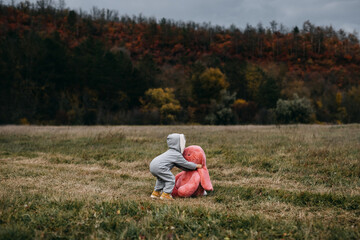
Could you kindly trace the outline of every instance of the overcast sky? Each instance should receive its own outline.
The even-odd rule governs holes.
[[[332,25],[337,30],[341,28],[351,33],[355,30],[360,33],[360,0],[100,0],[65,0],[67,7],[74,9],[80,9],[88,11],[94,6],[110,9],[118,11],[120,16],[126,14],[130,16],[142,13],[145,17],[168,18],[175,20],[192,21],[199,23],[210,22],[214,25],[219,25],[227,27],[233,24],[242,29],[249,23],[255,27],[260,21],[264,27],[268,27],[270,21],[274,20],[290,28],[297,26],[301,28],[304,21],[308,20],[318,26],[328,26]]]

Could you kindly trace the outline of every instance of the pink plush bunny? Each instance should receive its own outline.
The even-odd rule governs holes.
[[[213,187],[210,178],[208,170],[206,166],[206,158],[205,154],[203,150],[200,146],[193,145],[186,148],[183,153],[184,158],[188,161],[193,162],[197,164],[202,164],[203,168],[192,171],[183,171],[175,176],[175,186],[172,193],[173,197],[185,197],[200,196],[204,195],[205,191],[213,191]]]

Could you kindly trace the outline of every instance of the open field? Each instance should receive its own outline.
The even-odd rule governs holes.
[[[288,126],[132,126],[60,127],[0,126],[0,239],[107,239],[111,238],[128,239],[279,239],[360,239],[360,125],[315,126],[311,125],[292,125]],[[214,189],[208,196],[200,198],[178,199],[170,204],[149,199],[155,180],[147,168],[152,158],[166,150],[166,135],[173,132],[185,133],[188,145],[201,145],[207,155],[207,163]],[[180,170],[174,169],[175,174]]]

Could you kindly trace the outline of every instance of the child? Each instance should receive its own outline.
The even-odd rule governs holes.
[[[163,200],[173,200],[171,194],[173,190],[175,183],[175,177],[170,170],[175,166],[183,170],[188,171],[196,170],[198,168],[202,168],[202,164],[196,164],[192,162],[188,162],[183,156],[182,154],[185,148],[185,144],[186,142],[184,134],[173,133],[167,136],[167,144],[170,149],[153,159],[150,164],[150,171],[157,179],[153,193],[151,194],[151,198],[155,199],[159,198]],[[160,194],[161,190],[164,193]]]

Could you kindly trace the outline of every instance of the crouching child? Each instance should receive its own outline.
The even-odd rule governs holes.
[[[150,164],[150,172],[157,178],[154,190],[152,194],[151,193],[151,198],[155,199],[159,198],[163,200],[173,200],[172,196],[171,194],[174,188],[175,184],[175,177],[170,170],[175,166],[183,170],[188,171],[192,171],[198,168],[202,168],[202,165],[187,161],[182,154],[185,148],[186,140],[184,134],[173,133],[167,136],[167,144],[169,149],[165,152],[158,156],[153,159]]]

